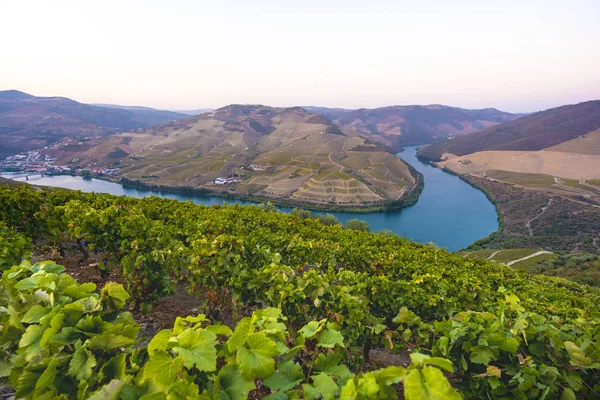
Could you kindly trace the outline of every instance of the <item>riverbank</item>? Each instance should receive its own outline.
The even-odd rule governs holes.
[[[583,252],[600,253],[600,207],[594,204],[587,204],[570,197],[528,189],[515,184],[496,181],[471,175],[463,175],[447,168],[439,168],[447,173],[457,176],[470,185],[483,192],[495,207],[498,215],[499,226],[497,231],[484,238],[477,240],[463,250],[471,251],[491,249],[538,248],[560,253],[572,253]],[[419,161],[438,167],[432,160],[417,153]]]
[[[337,212],[361,214],[399,210],[416,204],[423,189],[425,184],[423,175],[414,168],[409,163],[408,166],[411,174],[415,179],[415,184],[411,189],[408,194],[397,200],[388,201],[379,203],[364,203],[351,205],[327,204],[323,204],[271,197],[245,195],[227,191],[219,191],[206,188],[194,188],[186,186],[156,185],[123,177],[122,178],[107,176],[92,176],[96,179],[103,180],[109,182],[120,184],[127,188],[137,189],[187,195],[212,196],[225,199],[238,200],[243,202],[262,203],[270,202],[270,203],[281,207],[292,208],[299,208],[313,211],[324,212]]]
[[[364,208],[359,210],[364,212],[358,215],[355,209],[350,212],[340,212],[334,209],[327,210],[319,209],[315,213],[330,213],[343,224],[352,219],[361,219],[368,223],[372,232],[383,230],[390,231],[399,236],[422,243],[433,243],[439,247],[454,251],[461,249],[497,230],[498,222],[495,208],[482,192],[455,176],[423,163],[415,158],[416,147],[408,147],[399,156],[419,173],[420,179],[411,196],[403,197],[404,207],[400,209],[363,213],[371,210]],[[194,193],[186,188],[180,193],[157,191],[139,188],[126,187],[119,183],[107,179],[101,180],[95,179],[85,180],[81,177],[65,176],[42,177],[38,175],[28,177],[30,185],[58,187],[88,192],[109,193],[114,195],[138,197],[157,196],[209,206],[226,204],[249,205],[266,201],[262,199],[241,199],[230,196],[207,196],[204,191]],[[291,212],[290,204],[280,205],[273,203],[280,212]]]

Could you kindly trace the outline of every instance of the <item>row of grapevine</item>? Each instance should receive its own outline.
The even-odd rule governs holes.
[[[577,393],[582,396],[595,396],[599,391],[599,291],[563,280],[521,274],[510,268],[481,260],[467,260],[438,249],[413,243],[400,238],[345,230],[338,226],[326,226],[316,221],[264,210],[258,207],[207,207],[158,198],[139,199],[65,192],[37,193],[25,189],[0,191],[0,200],[22,198],[36,218],[22,218],[17,209],[12,215],[2,216],[13,229],[58,243],[67,239],[86,244],[81,253],[92,251],[101,253],[100,269],[114,268],[123,275],[127,288],[135,297],[134,305],[147,310],[153,301],[172,292],[177,282],[184,282],[190,291],[204,298],[211,317],[218,317],[233,313],[241,317],[255,309],[270,306],[283,310],[292,329],[323,319],[334,320],[352,348],[361,347],[366,357],[373,346],[387,346],[395,351],[418,348],[434,356],[449,357],[454,363],[454,373],[461,379],[455,386],[468,397],[515,398],[552,397]]]
[[[52,262],[41,262],[34,265],[24,262],[5,271],[1,280],[0,315],[0,346],[3,356],[0,360],[0,377],[6,377],[16,390],[15,398],[48,399],[141,399],[145,400],[188,399],[246,399],[250,392],[271,399],[388,399],[398,397],[394,384],[404,382],[404,394],[407,399],[421,399],[433,392],[446,399],[460,399],[440,370],[452,371],[452,364],[447,360],[418,353],[411,354],[413,365],[407,368],[393,366],[375,371],[353,374],[344,363],[346,345],[335,324],[326,320],[312,321],[294,333],[289,330],[285,316],[276,307],[258,310],[240,321],[233,330],[224,325],[213,324],[203,315],[176,319],[173,329],[159,331],[144,347],[136,340],[140,329],[130,313],[121,310],[130,297],[120,284],[108,283],[97,294],[93,283],[79,284],[58,265]]]

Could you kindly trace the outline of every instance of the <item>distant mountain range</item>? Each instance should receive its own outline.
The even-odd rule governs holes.
[[[3,143],[0,147],[0,158],[24,151],[42,148],[67,137],[80,138],[96,136],[106,136],[116,132],[133,130],[188,117],[184,114],[141,107],[116,108],[103,106],[83,104],[64,97],[38,97],[16,90],[0,91],[0,139]]]
[[[139,111],[162,111],[153,108],[142,106],[126,106],[110,104],[94,103],[94,105],[111,108],[130,110]],[[202,109],[182,110],[167,110],[163,112],[170,112],[180,114],[184,114],[188,116],[193,115],[198,115],[204,113],[209,112],[213,110],[213,108],[200,108]]]
[[[399,151],[402,146],[424,144],[439,141],[451,137],[466,135],[492,126],[519,118],[523,114],[513,114],[497,110],[492,108],[476,110],[472,110],[440,105],[413,105],[411,106],[393,106],[370,109],[362,109],[352,110],[337,108],[316,107],[308,106],[304,108],[312,112],[318,113],[329,119],[341,129],[345,134],[361,135],[375,141],[386,145],[395,151]]]
[[[461,156],[487,150],[509,150],[524,151],[541,150],[581,136],[600,128],[600,100],[595,100],[572,105],[567,105],[528,115],[510,122],[488,128],[474,134],[432,144],[422,150],[420,155],[435,161],[440,160],[445,153]]]

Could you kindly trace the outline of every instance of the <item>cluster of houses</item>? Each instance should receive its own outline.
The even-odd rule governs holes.
[[[47,155],[44,156],[40,151],[33,150],[6,157],[4,160],[0,161],[0,170],[15,172],[50,173],[59,173],[69,171],[70,167],[53,165],[57,159]]]
[[[76,172],[72,167],[63,165],[54,165],[57,158],[47,155],[42,154],[41,150],[33,150],[9,156],[0,161],[0,171],[22,174],[25,173],[54,175],[61,174],[72,174]],[[113,175],[119,168],[90,168],[93,175]],[[81,173],[82,169],[78,169],[77,172]]]
[[[221,185],[232,184],[240,182],[241,181],[237,178],[233,177],[227,178],[219,177],[215,179],[214,183],[217,185]]]

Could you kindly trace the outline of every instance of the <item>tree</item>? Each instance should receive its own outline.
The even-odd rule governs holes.
[[[334,215],[330,214],[322,214],[317,217],[317,219],[324,225],[336,225],[340,224],[340,222]]]
[[[91,170],[87,169],[81,171],[81,176],[86,180],[91,180],[92,178],[92,174]]]
[[[311,211],[297,208],[294,208],[291,212],[291,214],[300,218],[301,219],[305,219],[312,218],[312,214]]]
[[[370,228],[369,224],[365,221],[357,219],[350,219],[344,224],[345,229],[362,231],[369,232]]]

